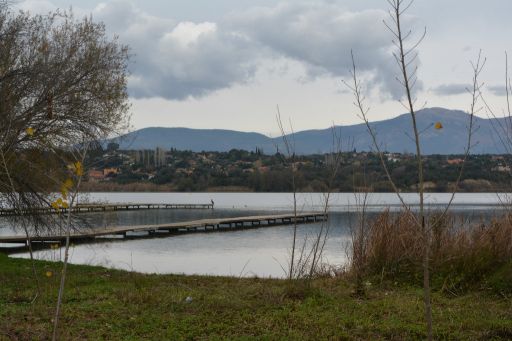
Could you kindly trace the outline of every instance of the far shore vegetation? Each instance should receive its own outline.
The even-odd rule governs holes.
[[[89,152],[87,164],[91,165],[82,188],[83,191],[150,192],[292,192],[290,169],[285,163],[283,154],[279,153],[268,155],[257,149],[253,151],[233,150],[226,152],[202,152],[182,151],[174,149],[138,150],[119,150],[117,144],[110,144],[105,150],[99,146]],[[339,168],[333,183],[329,184],[328,169],[326,165],[329,159],[330,154],[296,155],[296,190],[300,192],[324,192],[331,186],[330,190],[337,192],[349,192],[364,190],[370,192],[393,192],[377,153],[352,151],[342,153]],[[451,192],[460,174],[460,169],[464,164],[464,171],[458,187],[458,192],[505,192],[511,190],[510,178],[512,157],[508,154],[504,155],[469,155],[465,160],[463,155],[423,155],[425,166],[425,190],[429,192]],[[417,190],[416,159],[413,154],[385,153],[386,162],[398,188],[404,192],[413,192]]]

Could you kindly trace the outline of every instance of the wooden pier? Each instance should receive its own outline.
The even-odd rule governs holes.
[[[123,211],[138,210],[161,209],[214,209],[214,203],[204,204],[165,204],[160,203],[154,204],[149,203],[145,204],[137,203],[96,204],[92,203],[90,204],[80,204],[76,205],[71,208],[72,213],[104,212],[109,211]],[[69,210],[64,208],[56,210],[51,207],[34,207],[36,208],[24,209],[20,211],[12,208],[4,209],[0,209],[0,216],[13,216],[33,214],[48,214],[67,213]]]
[[[119,226],[103,228],[91,228],[86,231],[78,233],[71,233],[70,240],[75,243],[87,242],[110,237],[113,239],[123,239],[144,238],[191,232],[201,232],[227,230],[236,230],[294,224],[295,220],[298,224],[312,223],[326,220],[328,216],[323,213],[309,212],[311,213],[301,213],[296,215],[290,214],[255,216],[251,216],[227,218],[204,219],[191,221],[153,225],[129,226]],[[63,243],[66,239],[66,234],[61,235],[41,236],[31,236],[32,245],[42,243],[48,244],[59,243]],[[28,244],[26,236],[0,236],[0,244]]]

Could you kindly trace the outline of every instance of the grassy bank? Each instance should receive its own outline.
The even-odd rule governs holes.
[[[422,295],[420,288],[399,286],[393,283],[371,283],[366,299],[352,298],[352,287],[343,279],[316,279],[309,290],[299,283],[293,286],[282,280],[163,275],[145,275],[85,266],[71,266],[61,326],[61,339],[147,339],[194,340],[239,339],[345,340],[378,339],[409,340],[424,338]],[[41,295],[33,306],[30,302],[35,292],[29,260],[9,259],[0,253],[0,339],[46,339],[50,334],[52,316],[57,295],[59,264],[42,262],[37,262],[37,272],[41,285]],[[510,340],[512,336],[512,303],[510,299],[480,291],[470,291],[460,296],[450,297],[437,293],[433,297],[436,339],[452,340]],[[193,300],[188,303],[184,300],[190,296]]]

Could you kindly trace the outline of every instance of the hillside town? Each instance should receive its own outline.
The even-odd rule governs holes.
[[[196,152],[157,148],[153,150],[120,150],[118,145],[111,143],[106,149],[98,148],[91,153],[87,175],[86,188],[97,190],[156,189],[167,191],[231,191],[284,192],[293,190],[290,175],[293,164],[296,169],[296,189],[300,191],[310,191],[319,192],[329,190],[345,192],[364,189],[371,191],[384,192],[392,191],[381,166],[381,161],[377,153],[352,151],[339,153],[339,166],[331,183],[328,182],[332,174],[332,154],[325,154],[289,156],[278,152],[268,156],[259,150],[247,151],[234,149],[228,152]],[[426,166],[425,177],[425,188],[432,192],[444,192],[451,191],[461,168],[465,168],[458,190],[469,192],[503,191],[509,188],[510,163],[512,159],[507,155],[455,155],[430,155],[423,158]],[[413,154],[384,153],[383,157],[388,166],[397,185],[403,191],[414,190],[418,180],[409,171],[415,167],[416,160]]]

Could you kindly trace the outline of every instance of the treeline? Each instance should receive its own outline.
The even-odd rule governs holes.
[[[135,160],[128,151],[117,151],[91,154],[89,162],[97,168],[108,167],[117,167],[120,173],[110,175],[104,180],[88,185],[88,188],[110,190],[125,188],[155,188],[161,186],[167,190],[180,191],[214,191],[231,190],[262,192],[287,192],[292,190],[291,171],[292,163],[297,169],[295,183],[298,190],[318,192],[327,191],[329,174],[327,164],[329,155],[323,154],[316,155],[296,156],[292,159],[282,154],[265,155],[258,151],[232,150],[228,152],[200,152],[171,150],[166,153],[164,165],[158,167]],[[510,172],[508,165],[512,159],[507,155],[471,155],[464,163],[461,156],[432,155],[424,157],[426,189],[432,192],[444,192],[452,190],[458,176],[460,168],[465,167],[458,190],[469,192],[506,191],[510,189]],[[348,192],[361,188],[376,192],[385,192],[392,191],[377,154],[364,152],[359,153],[353,151],[341,153],[341,165],[331,187],[332,191]],[[398,188],[403,191],[413,191],[418,181],[415,174],[416,159],[410,154],[385,154],[386,162]]]

